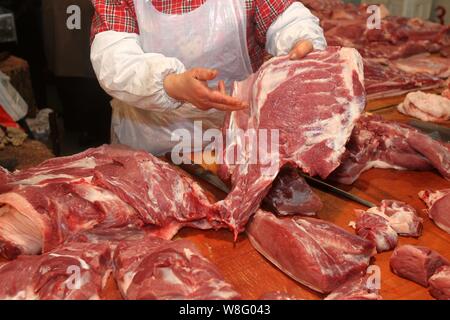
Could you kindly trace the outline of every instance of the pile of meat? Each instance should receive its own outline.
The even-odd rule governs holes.
[[[410,18],[390,16],[385,7],[381,4],[379,12],[381,20],[379,28],[372,28],[370,22],[376,22],[370,17],[375,13],[369,9],[367,4],[357,5],[346,3],[340,0],[314,0],[310,1],[300,1],[306,6],[311,9],[314,14],[319,17],[329,45],[349,47],[356,48],[364,58],[366,67],[366,88],[369,100],[382,97],[397,96],[409,91],[434,87],[438,87],[443,84],[438,77],[446,78],[450,75],[450,61],[446,55],[450,42],[450,27],[415,18]],[[438,53],[442,51],[443,58],[427,56],[430,53]],[[414,55],[418,55],[411,58],[403,59]]]

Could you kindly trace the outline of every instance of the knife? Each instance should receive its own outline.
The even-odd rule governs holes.
[[[208,183],[222,191],[228,194],[230,190],[227,185],[214,174],[210,171],[197,164],[180,164],[179,167],[187,172],[192,175],[199,178],[204,181]]]
[[[431,137],[436,140],[444,141],[445,142],[449,142],[450,140],[450,128],[440,125],[423,121],[415,119],[408,121],[408,124],[426,133]]]
[[[346,198],[360,204],[369,208],[377,206],[375,204],[371,202],[361,198],[355,195],[345,191],[341,189],[331,185],[319,179],[315,178],[300,172],[301,175],[313,186],[314,186],[330,191],[335,194]]]

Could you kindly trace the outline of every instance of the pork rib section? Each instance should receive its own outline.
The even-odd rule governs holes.
[[[323,293],[330,293],[351,278],[355,276],[364,274],[369,264],[370,259],[375,250],[371,242],[350,233],[331,223],[313,218],[297,218],[280,219],[270,213],[259,210],[250,223],[247,232],[250,241],[254,248],[282,271],[300,283],[316,291]]]
[[[429,282],[429,291],[432,296],[439,300],[450,300],[450,266],[443,266],[436,271],[433,276],[430,277]]]
[[[154,237],[147,237],[146,239],[137,241],[125,241],[120,243],[116,250],[114,259],[115,275],[119,288],[124,298],[134,300],[226,300],[239,299],[240,295],[222,277],[214,265],[201,255],[196,247],[189,241],[185,240],[169,241]]]
[[[112,271],[112,258],[109,246],[105,244],[71,243],[40,256],[21,256],[15,260],[0,265],[0,300],[96,300],[101,298],[101,294]]]
[[[399,276],[415,282],[425,287],[428,287],[428,280],[435,272],[439,267],[450,264],[449,261],[437,252],[426,247],[409,245],[405,245],[397,248],[393,253],[390,259],[390,266],[393,272]]]
[[[217,203],[221,219],[237,234],[243,231],[248,220],[258,208],[262,200],[269,190],[279,171],[285,165],[295,166],[307,173],[325,178],[340,164],[340,159],[345,150],[345,145],[365,105],[365,98],[362,59],[356,50],[347,48],[329,47],[326,51],[314,52],[302,60],[294,61],[285,57],[273,58],[262,66],[259,71],[248,79],[235,85],[234,96],[249,101],[251,109],[233,112],[227,121],[226,132],[234,138],[225,150],[227,169],[231,173],[232,189],[224,201]],[[257,143],[252,143],[252,135],[255,131],[259,135],[266,132],[272,134],[267,140],[273,148],[266,148],[262,140]],[[232,159],[242,155],[242,160],[238,165],[228,160]],[[258,161],[253,161],[255,154],[259,155]],[[244,135],[234,134],[242,130]],[[273,138],[278,133],[279,139]],[[266,154],[263,150],[270,150]]]
[[[424,201],[428,208],[426,211],[428,215],[434,222],[437,226],[446,232],[450,234],[450,189],[446,189],[437,191],[429,190],[424,190],[419,193],[419,197]]]
[[[332,179],[343,184],[352,184],[363,172],[373,168],[404,170],[431,171],[434,167],[445,179],[450,179],[450,150],[448,144],[439,142],[409,126],[398,122],[385,120],[379,116],[365,114],[361,117],[358,122],[347,145],[347,150],[341,165],[332,175]]]

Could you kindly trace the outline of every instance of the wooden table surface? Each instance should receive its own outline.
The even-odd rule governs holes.
[[[236,243],[233,242],[232,234],[226,230],[216,231],[203,231],[191,229],[183,229],[176,238],[185,238],[194,242],[203,253],[207,257],[218,267],[224,276],[242,295],[243,299],[255,299],[265,293],[278,290],[287,292],[301,299],[322,299],[322,296],[297,283],[285,275],[253,249],[245,235],[241,235]],[[448,188],[450,184],[435,172],[403,172],[392,170],[374,169],[364,173],[354,185],[345,187],[345,189],[357,195],[374,202],[378,202],[384,199],[394,199],[404,201],[415,207],[424,221],[424,233],[419,239],[400,237],[399,245],[408,244],[423,245],[434,249],[450,259],[450,235],[435,226],[431,220],[421,211],[426,207],[418,198],[417,193],[426,188],[437,189]],[[426,288],[396,276],[389,270],[389,258],[393,252],[386,252],[376,256],[373,263],[381,268],[381,293],[384,299],[432,299]],[[333,222],[349,231],[354,232],[347,224],[355,218],[354,209],[365,209],[357,204],[317,190],[324,204],[323,208],[319,213],[320,218]],[[102,298],[119,300],[120,296],[114,282],[111,278]],[[400,114],[392,108],[388,109],[384,108],[377,112],[389,119],[404,120],[408,118]],[[225,195],[210,188],[219,199]]]

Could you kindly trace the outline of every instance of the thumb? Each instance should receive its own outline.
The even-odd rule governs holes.
[[[217,75],[218,74],[217,70],[212,69],[200,68],[196,68],[194,69],[193,70],[193,74],[196,79],[203,81],[213,80]]]

